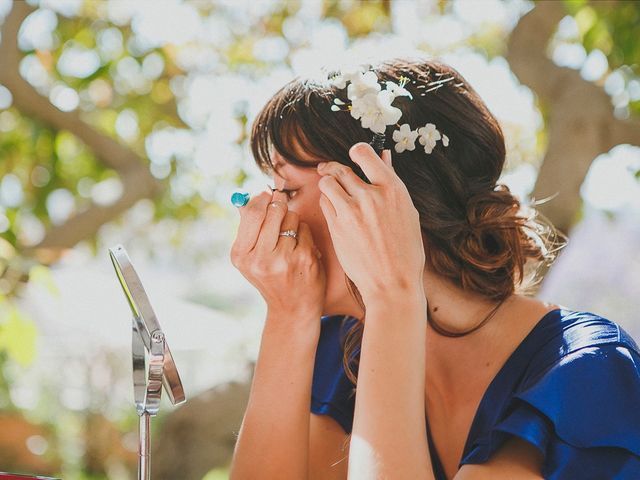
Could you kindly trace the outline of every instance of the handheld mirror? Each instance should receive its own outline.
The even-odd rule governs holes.
[[[163,385],[172,404],[177,405],[187,401],[179,374],[164,334],[143,287],[126,251],[121,244],[109,249],[109,253],[120,284],[132,313],[132,357],[134,396],[136,411],[139,417],[139,449],[138,480],[150,480],[150,418],[158,413]]]

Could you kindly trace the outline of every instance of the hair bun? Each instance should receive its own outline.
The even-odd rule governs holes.
[[[482,230],[505,227],[504,221],[504,217],[508,216],[515,219],[520,206],[520,202],[511,192],[508,186],[503,184],[498,184],[491,190],[483,191],[471,196],[467,201],[466,210],[466,218],[470,231],[474,232]]]
[[[468,199],[466,207],[466,219],[463,235],[458,246],[458,252],[463,262],[461,281],[464,287],[481,291],[483,284],[485,289],[487,284],[485,276],[489,274],[493,276],[496,287],[496,293],[505,291],[506,285],[513,285],[517,272],[521,282],[523,275],[521,264],[516,260],[522,258],[525,249],[530,254],[533,247],[526,231],[528,217],[521,215],[521,203],[511,192],[507,185],[499,184],[492,190],[486,190],[473,195]]]

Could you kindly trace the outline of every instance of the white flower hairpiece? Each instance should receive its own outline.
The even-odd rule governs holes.
[[[333,111],[349,111],[352,117],[360,121],[363,128],[368,128],[374,132],[373,145],[381,150],[384,144],[386,127],[394,124],[399,127],[392,133],[392,138],[395,143],[395,151],[400,154],[406,150],[414,151],[416,138],[424,148],[425,153],[430,154],[439,139],[446,148],[449,144],[449,138],[437,129],[434,123],[429,123],[414,130],[406,123],[401,125],[397,123],[402,115],[402,111],[391,104],[397,96],[407,96],[413,100],[412,94],[404,88],[410,79],[401,75],[399,84],[387,80],[383,90],[375,72],[371,70],[366,71],[360,66],[352,66],[329,79],[332,85],[340,89],[347,87],[347,97],[351,102],[350,106],[338,98],[335,98],[331,107]]]

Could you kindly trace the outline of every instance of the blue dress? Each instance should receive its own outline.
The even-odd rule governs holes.
[[[511,435],[518,437],[537,447],[544,455],[542,474],[546,479],[640,480],[640,349],[630,335],[614,322],[589,312],[559,308],[546,313],[513,352],[488,386],[473,419],[459,465],[485,463]],[[351,432],[355,405],[353,386],[346,376],[342,364],[341,338],[357,319],[340,315],[321,317],[321,332],[316,355],[312,387],[311,412],[333,416],[347,434]],[[430,452],[436,480],[446,480],[443,468],[431,440],[429,428],[426,424]]]

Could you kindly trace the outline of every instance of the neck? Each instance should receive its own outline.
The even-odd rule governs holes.
[[[425,296],[427,300],[429,314],[433,321],[438,326],[451,333],[465,333],[477,326],[498,306],[499,301],[490,299],[476,292],[465,291],[453,284],[453,282],[426,269],[423,276]],[[485,330],[486,325],[493,320],[489,319],[487,323],[474,332],[460,337],[449,337],[440,335],[431,328],[431,334],[455,340],[482,336],[479,330]],[[498,309],[494,316],[498,314],[510,300],[506,299]]]
[[[426,336],[427,367],[425,374],[427,383],[432,394],[444,398],[467,398],[469,393],[487,387],[483,383],[487,377],[483,372],[492,374],[509,353],[542,315],[551,307],[531,297],[515,294],[508,297],[485,324],[473,332],[460,337],[449,337],[440,335],[429,325]],[[448,332],[466,332],[479,324],[495,307],[498,303],[479,294],[463,290],[441,276],[425,269],[423,283],[427,307],[433,321]],[[323,315],[347,315],[362,319],[365,313],[347,290],[343,271],[338,262],[331,268],[327,282],[327,299]]]
[[[469,393],[485,389],[487,379],[492,377],[508,356],[541,317],[550,309],[551,305],[523,295],[511,294],[499,307],[488,321],[478,329],[462,337],[449,337],[441,335],[430,327],[427,328],[426,345],[427,358],[426,381],[434,395],[449,399],[454,398],[462,399],[469,398]],[[465,332],[476,326],[494,309],[498,302],[472,292],[463,291],[442,277],[425,272],[425,294],[428,301],[428,308],[434,322],[446,330],[452,332]]]

